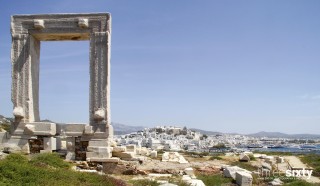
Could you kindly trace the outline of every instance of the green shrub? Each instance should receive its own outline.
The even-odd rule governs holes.
[[[225,178],[223,175],[219,174],[213,175],[209,175],[199,174],[201,175],[197,175],[197,179],[199,179],[203,181],[205,185],[212,186],[220,186],[224,184],[232,183],[233,181],[233,179],[231,178]]]
[[[255,161],[257,159],[251,154],[250,153],[249,157],[251,161]]]
[[[214,155],[210,157],[209,160],[221,160],[224,159],[219,156]]]
[[[142,180],[131,180],[130,183],[134,186],[159,186],[160,184],[155,181],[144,179]]]
[[[301,157],[301,161],[305,163],[314,168],[313,175],[319,177],[320,177],[320,155],[318,154],[308,154],[306,155],[305,155]]]
[[[35,154],[32,158],[30,162],[32,164],[36,166],[45,166],[57,168],[70,168],[71,164],[67,162],[66,162],[61,158],[60,157],[57,153],[42,153],[40,154]]]
[[[126,185],[123,181],[119,180],[106,176],[102,176],[97,174],[91,173],[83,173],[74,171],[67,168],[66,163],[55,154],[40,154],[34,157],[29,161],[25,156],[17,154],[10,154],[5,159],[0,161],[0,185],[57,185],[61,186],[66,185],[78,185],[87,186],[91,185],[93,186],[98,185],[113,186],[117,185],[122,186]],[[46,166],[34,166],[40,164],[40,163]],[[51,156],[52,160],[48,160]],[[57,163],[56,166],[52,164]]]
[[[24,164],[29,162],[28,161],[27,157],[22,155],[23,154],[18,154],[12,153],[14,154],[9,154],[5,159],[4,161],[12,163]]]
[[[284,184],[284,186],[316,186],[319,184],[315,184],[309,183],[303,180],[295,180],[297,181],[293,181],[289,183]]]
[[[0,131],[9,131],[10,129],[10,127],[11,123],[3,123],[1,124],[0,125]]]
[[[245,162],[235,161],[237,162],[232,162],[231,165],[233,166],[237,166],[250,171],[256,171],[257,169],[257,167],[251,165],[250,162]]]

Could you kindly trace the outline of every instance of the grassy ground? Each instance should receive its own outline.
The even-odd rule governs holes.
[[[236,166],[237,166],[244,169],[251,171],[257,171],[257,167],[256,167],[250,164],[252,163],[248,162],[244,162],[237,161],[233,162],[229,165]]]
[[[308,182],[301,180],[295,180],[297,181],[293,181],[289,183],[284,184],[283,186],[319,186],[319,184],[308,183]]]
[[[315,176],[320,177],[320,155],[318,154],[308,154],[306,155],[300,157],[300,158],[303,163],[305,163],[310,166],[314,168],[313,172],[313,176]]]
[[[234,182],[232,178],[226,178],[222,175],[221,174],[209,175],[203,175],[199,174],[201,175],[197,175],[197,179],[199,179],[203,181],[205,185],[210,186],[214,186],[229,185],[233,183]]]
[[[11,154],[4,159],[5,160],[0,161],[0,185],[63,185],[73,185],[92,186],[96,185],[115,186],[123,186],[127,185],[122,181],[106,176],[102,176],[97,174],[89,173],[82,173],[74,171],[70,169],[71,164],[65,162],[56,154],[40,154],[33,157],[30,160],[25,156],[17,154]]]

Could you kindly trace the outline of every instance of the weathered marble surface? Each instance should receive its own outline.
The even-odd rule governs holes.
[[[12,90],[13,114],[15,118],[15,122],[10,132],[12,139],[7,143],[15,143],[15,139],[22,139],[18,146],[26,151],[27,140],[42,135],[49,136],[45,139],[45,147],[44,151],[57,149],[56,135],[64,135],[68,136],[66,141],[67,151],[67,159],[74,159],[75,144],[74,137],[80,137],[85,141],[89,141],[88,152],[88,156],[96,161],[100,158],[111,158],[112,150],[110,146],[113,136],[113,129],[110,123],[110,55],[111,33],[111,15],[108,13],[90,13],[86,14],[53,14],[31,15],[15,15],[11,17],[11,24],[12,46],[11,52],[12,74]],[[90,44],[90,94],[89,99],[90,105],[88,109],[90,118],[89,125],[75,125],[61,126],[60,124],[40,122],[39,101],[39,75],[40,53],[41,41],[65,41],[89,40]]]

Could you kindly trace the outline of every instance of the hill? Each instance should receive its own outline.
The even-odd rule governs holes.
[[[140,131],[144,129],[146,127],[138,126],[133,126],[117,123],[113,122],[111,123],[114,129],[114,134],[117,135],[129,134],[130,133]]]
[[[261,137],[278,138],[286,138],[299,139],[297,138],[303,139],[308,138],[306,139],[311,139],[320,138],[320,135],[316,134],[289,134],[278,132],[269,132],[261,131],[261,132],[250,134],[248,134],[248,136],[257,137]]]

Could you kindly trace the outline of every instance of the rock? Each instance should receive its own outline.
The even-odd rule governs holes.
[[[141,147],[136,149],[136,153],[139,155],[148,156],[149,154],[149,150],[145,147]]]
[[[150,177],[158,177],[156,178],[163,177],[170,177],[173,175],[171,174],[158,174],[152,173],[147,175]]]
[[[191,180],[192,178],[188,175],[183,175],[182,177],[182,181],[186,182],[187,181]]]
[[[164,183],[162,184],[158,185],[160,186],[178,186],[178,185],[170,183]]]
[[[284,163],[285,162],[284,157],[280,157],[280,156],[276,158],[277,163]]]
[[[240,153],[239,160],[239,161],[243,161],[246,162],[250,161],[250,159],[249,155],[248,155],[244,153],[242,153],[241,155]]]
[[[173,162],[177,162],[181,164],[188,163],[188,161],[186,161],[184,157],[177,152],[165,152],[162,156],[162,161],[167,162],[165,161]]]
[[[21,149],[18,145],[11,143],[6,143],[4,144],[3,145],[3,152],[8,153],[17,153],[21,151]]]
[[[166,180],[157,180],[157,183],[160,184],[167,184],[169,182]]]
[[[152,169],[151,171],[152,173],[165,174],[179,175],[179,173],[180,171],[176,169]]]
[[[196,179],[192,179],[185,182],[191,186],[207,186],[202,182],[204,181]]]
[[[152,152],[151,150],[150,157],[153,158],[157,158],[157,151],[153,150]]]
[[[270,170],[272,170],[272,166],[269,164],[265,162],[263,162],[262,165],[263,168]]]
[[[194,172],[192,168],[185,168],[184,171],[186,174],[186,175],[193,176],[194,176]]]
[[[225,167],[223,171],[224,176],[227,177],[233,178],[235,181],[236,177],[236,172],[242,172],[251,173],[251,172],[241,168],[237,166],[232,166],[228,167]]]
[[[90,169],[90,168],[87,162],[86,161],[82,161],[80,162],[76,162],[77,166],[78,167],[82,169]]]
[[[245,154],[249,156],[249,155],[253,155],[253,152],[249,151],[246,151],[242,153]]]
[[[250,186],[252,185],[252,181],[253,179],[252,175],[248,173],[243,171],[239,171],[239,173],[237,170],[236,175],[236,183],[240,186]]]

